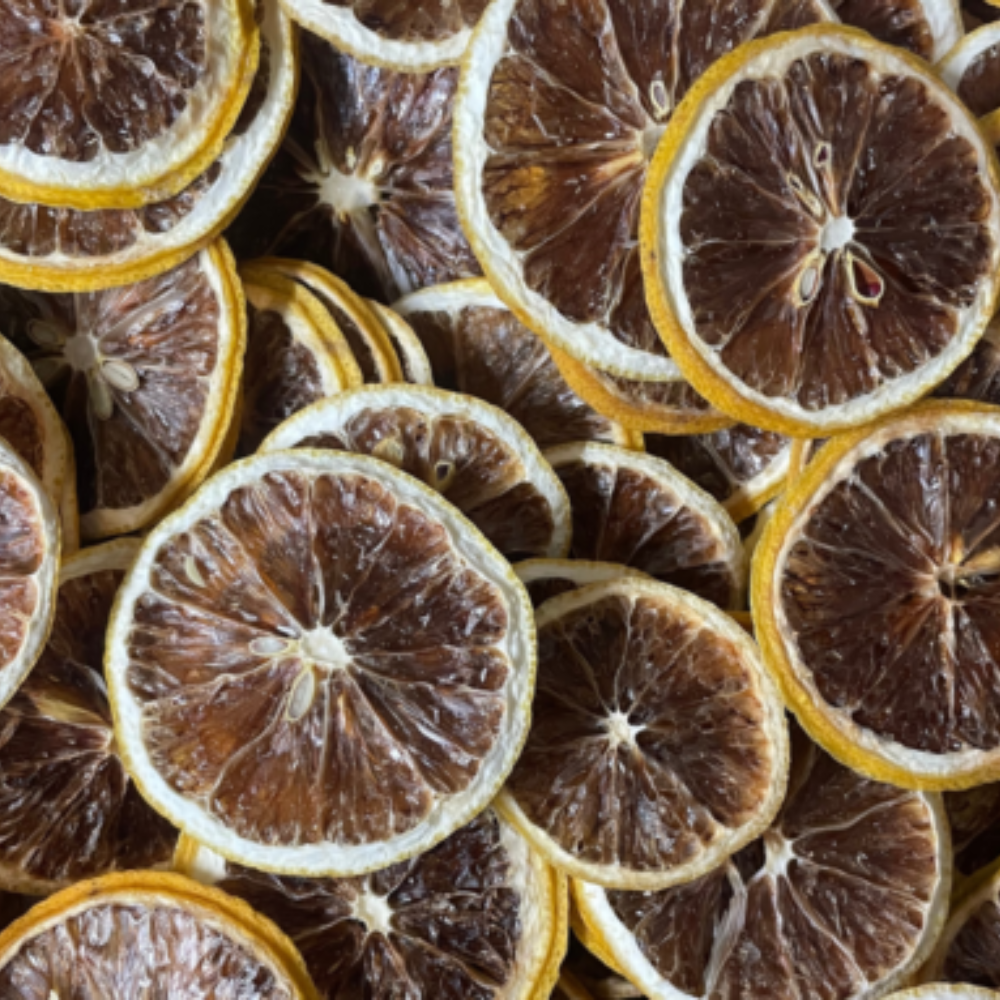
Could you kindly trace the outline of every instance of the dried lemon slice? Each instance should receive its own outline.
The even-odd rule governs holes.
[[[0,94],[0,195],[10,199],[85,210],[141,206],[176,194],[212,164],[240,113],[256,69],[259,45],[252,4],[245,0],[166,0],[151,9],[135,10],[111,4],[82,11],[73,6],[54,6],[39,0],[5,3],[5,72]]]
[[[644,196],[642,246],[651,309],[661,335],[692,386],[726,413],[759,427],[799,436],[818,436],[863,423],[917,399],[949,375],[972,349],[994,310],[1000,272],[1000,196],[995,155],[969,113],[922,61],[853,29],[827,25],[753,43],[720,61],[692,90],[660,146]],[[738,226],[730,206],[740,205]]]
[[[183,997],[253,997],[257,1000],[319,1000],[296,948],[272,923],[229,895],[175,874],[127,872],[79,883],[38,904],[0,935],[0,994],[12,1000],[96,996],[129,1000],[142,996]]]
[[[994,601],[1000,573],[995,506],[1000,445],[1000,411],[978,403],[934,401],[826,443],[783,497],[759,544],[753,563],[752,602],[757,637],[790,705],[811,734],[839,759],[873,777],[916,788],[965,788],[1000,775],[1000,723],[989,695],[996,666]]]
[[[638,988],[598,958],[583,945],[576,930],[581,929],[579,918],[574,913],[573,924],[573,934],[559,980],[557,992],[553,994],[553,1000],[634,1000],[643,996]]]
[[[498,800],[498,808],[555,867],[590,882],[622,888],[653,889],[690,881],[711,869],[755,837],[772,821],[784,795],[788,735],[781,702],[748,635],[722,612],[697,597],[655,581],[621,578],[551,598],[537,610],[539,661],[533,723],[524,750]]]
[[[984,117],[1000,109],[1000,24],[994,22],[983,26],[971,32],[959,41],[940,62],[938,69],[943,79],[976,116]]]
[[[243,265],[240,270],[245,276],[266,279],[271,276],[278,275],[302,285],[314,295],[328,312],[347,340],[361,372],[364,382],[368,384],[403,381],[402,367],[392,341],[379,317],[374,314],[373,304],[353,292],[346,282],[325,269],[309,262],[276,257],[260,258]]]
[[[528,597],[505,561],[456,509],[419,481],[376,459],[327,451],[298,450],[260,455],[218,472],[186,505],[152,530],[122,587],[109,630],[106,670],[121,754],[149,802],[194,838],[234,861],[266,870],[305,874],[356,874],[387,866],[436,845],[487,805],[513,765],[526,733],[534,673],[534,630]]]
[[[700,879],[657,892],[613,891],[574,881],[572,891],[587,943],[627,975],[650,1000],[695,1000],[731,996],[780,998],[825,996],[849,1000],[877,997],[906,982],[934,946],[947,915],[950,881],[948,827],[938,795],[905,791],[861,777],[835,762],[796,730],[794,734],[788,800],[764,834]]]
[[[932,984],[892,994],[887,1000],[995,1000],[996,992],[976,986],[960,984]]]
[[[55,291],[87,291],[137,281],[180,264],[218,235],[237,211],[279,143],[292,111],[297,83],[297,41],[292,23],[278,2],[260,2],[256,5],[260,27],[260,61],[247,100],[217,160],[178,194],[169,199],[134,209],[112,208],[89,211],[18,203],[0,198],[0,280],[21,287]]]
[[[947,925],[933,953],[920,972],[920,981],[927,983],[967,983],[994,989],[1000,988],[1000,958],[997,953],[997,943],[1000,938],[1000,872],[995,864],[963,887],[953,906]]]
[[[397,385],[360,388],[317,403],[279,426],[260,448],[262,453],[300,447],[325,448],[374,456],[416,477],[455,505],[509,559],[543,556],[560,557],[568,552],[572,523],[569,502],[561,483],[536,446],[516,422],[500,410],[474,398],[425,387]]]
[[[665,126],[689,88],[719,56],[748,39],[835,17],[824,0],[758,0],[750,10],[745,4],[689,4],[680,0],[641,0],[625,5],[599,0],[568,4],[557,0],[499,0],[487,7],[463,59],[461,84],[455,106],[455,193],[462,221],[480,263],[498,294],[527,326],[577,360],[621,377],[641,381],[677,381],[680,373],[658,339],[646,306],[638,245],[640,195],[650,159]]]
[[[75,514],[69,491],[69,478],[72,471],[72,446],[61,420],[46,392],[23,355],[5,338],[0,335],[0,435],[29,466],[38,478],[49,498],[59,507],[64,537],[69,534],[71,546],[75,547]]]
[[[500,407],[520,422],[541,448],[572,441],[597,440],[641,449],[641,435],[628,431],[590,406],[569,387],[544,342],[522,325],[504,305],[484,279],[470,279],[420,290],[398,301],[394,307],[414,328],[429,356],[435,385],[473,395]]]
[[[460,226],[454,204],[451,143],[452,102],[457,84],[456,69],[410,74],[366,66],[313,35],[304,32],[300,48],[302,79],[295,112],[284,143],[227,235],[240,259],[274,255],[311,261],[342,277],[357,294],[386,303],[420,287],[479,274],[478,266]]]
[[[253,454],[268,434],[289,417],[318,400],[361,384],[362,376],[345,337],[318,300],[302,287],[277,275],[270,275],[266,283],[259,283],[248,277],[243,281],[248,317],[247,349],[244,364],[240,430],[236,451],[239,456]]]
[[[680,436],[645,435],[647,453],[665,460],[720,502],[735,522],[740,523],[755,513],[781,491],[788,473],[793,442],[785,436],[738,423],[731,428],[704,435]]]
[[[43,650],[54,614],[60,555],[60,536],[58,512],[31,467],[0,437],[0,504],[4,513],[0,526],[0,607],[2,614],[0,629],[0,707],[8,702]]]
[[[486,0],[461,0],[457,3],[439,0],[430,3],[411,0],[401,3],[396,0],[355,0],[334,4],[318,0],[287,0],[289,9],[298,22],[364,63],[410,72],[427,71],[459,62],[473,30],[486,5]]]
[[[240,288],[226,244],[219,241],[178,267],[152,279],[99,292],[57,295],[0,288],[0,324],[30,361],[73,435],[82,534],[91,540],[137,530],[155,521],[190,492],[209,471],[228,430],[239,383],[245,339],[245,315]]]
[[[434,381],[429,358],[414,330],[410,325],[396,310],[373,300],[368,300],[368,304],[381,322],[399,360],[402,373],[402,381],[416,385],[434,386]]]
[[[738,532],[730,517],[714,499],[661,459],[594,442],[563,445],[544,453],[566,488],[573,513],[573,542],[570,554],[575,558],[627,564],[655,578],[690,591],[726,609],[743,607],[746,565]]]
[[[659,381],[637,381],[612,374],[578,361],[556,347],[552,347],[552,354],[562,374],[571,387],[601,413],[634,431],[667,434],[688,434],[709,433],[732,425],[734,420],[713,407],[682,379]]]
[[[353,984],[364,978],[387,994],[447,999],[526,1000],[547,995],[550,951],[566,951],[567,893],[565,879],[554,872],[512,828],[488,809],[427,853],[364,877],[351,879],[284,877],[259,872],[230,862],[186,837],[182,838],[175,863],[179,871],[240,898],[277,923],[297,945],[322,996],[332,999],[349,995]]]
[[[80,552],[63,563],[52,630],[38,661],[0,714],[0,802],[4,835],[0,844],[0,886],[7,891],[44,895],[81,880],[117,870],[149,868],[170,864],[177,832],[143,801],[124,769],[117,754],[102,669],[105,633],[117,589],[140,544],[124,539]]]
[[[965,33],[958,0],[829,0],[831,7],[844,23],[864,30],[880,41],[908,50],[932,63],[936,63],[946,55]]]
[[[555,559],[535,558],[516,563],[513,568],[518,577],[525,586],[533,605],[537,607],[552,597],[595,583],[601,583],[625,577],[651,580],[647,574],[620,564],[572,559]]]

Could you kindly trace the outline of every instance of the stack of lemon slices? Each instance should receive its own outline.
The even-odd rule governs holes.
[[[158,0],[154,3],[0,2],[0,908],[0,999],[175,1000],[982,1000],[1000,993],[1000,12],[992,0],[433,0]]]

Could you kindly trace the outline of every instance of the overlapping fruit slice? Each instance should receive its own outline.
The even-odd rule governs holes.
[[[695,881],[654,893],[611,891],[577,882],[572,886],[579,913],[588,932],[650,1000],[747,996],[784,1000],[820,996],[834,1000],[880,996],[906,981],[934,945],[947,913],[950,867],[946,823],[938,795],[905,791],[866,779],[835,762],[796,730],[794,734],[788,797],[778,817],[762,835],[723,864]]]
[[[428,353],[436,386],[472,395],[498,406],[520,422],[540,447],[582,440],[599,440],[636,448],[642,440],[599,413],[576,394],[562,376],[544,342],[522,325],[507,309],[484,279],[470,279],[418,291],[397,302],[394,308],[412,325]]]
[[[686,882],[708,871],[760,833],[773,818],[784,794],[788,747],[783,707],[746,632],[705,601],[657,582],[624,577],[553,598],[537,610],[539,665],[532,726],[524,749],[498,801],[499,808],[553,864],[570,874],[602,885],[648,889]]]
[[[965,790],[945,793],[944,800],[951,830],[956,882],[970,877],[987,867],[1000,857],[1000,783],[993,782]]]
[[[996,995],[994,991],[975,986],[963,984],[946,984],[936,983],[906,990],[893,994],[886,1000],[991,1000]]]
[[[0,335],[0,435],[29,466],[38,478],[50,499],[58,506],[62,528],[64,555],[78,546],[78,521],[73,484],[69,478],[75,475],[71,444],[65,428],[44,388],[23,356],[9,341]]]
[[[386,866],[430,848],[482,810],[505,779],[526,734],[534,667],[534,634],[529,599],[507,564],[459,512],[432,490],[383,461],[327,451],[302,450],[261,455],[229,467],[212,478],[183,508],[152,530],[124,584],[109,631],[106,668],[120,751],[148,800],[183,830],[228,858],[265,870],[304,874],[357,874]]]
[[[244,365],[240,431],[236,452],[240,456],[252,454],[268,434],[286,419],[318,400],[361,384],[362,376],[347,340],[319,301],[303,288],[277,274],[259,282],[247,277],[243,282],[248,316],[247,348]]]
[[[987,987],[993,990],[1000,989],[1000,876],[1000,872],[994,867],[966,886],[954,904],[947,925],[932,955],[920,973],[921,981],[929,983],[963,983]]]
[[[50,628],[55,605],[60,555],[59,512],[29,465],[4,440],[0,438],[0,544],[0,707],[10,699],[42,651]]]
[[[996,405],[1000,403],[1000,322],[993,320],[990,324],[970,355],[935,391],[934,395],[945,398],[967,399]]]
[[[643,996],[637,987],[606,965],[579,942],[575,932],[571,937],[570,944],[560,977],[557,990],[553,995],[553,1000],[634,1000]],[[574,932],[580,921],[574,916]]]
[[[1000,24],[995,22],[983,26],[965,36],[943,59],[938,68],[944,80],[976,116],[983,117],[1000,109]]]
[[[0,287],[0,325],[27,357],[55,403],[72,435],[77,467],[77,488],[83,536],[92,539],[133,531],[152,523],[196,485],[210,469],[228,428],[239,383],[245,337],[245,315],[232,260],[224,244],[217,242],[185,263],[155,278],[95,293],[45,294]]]
[[[401,368],[402,380],[411,384],[433,386],[434,382],[430,361],[424,348],[412,327],[396,310],[374,300],[368,300],[368,304],[380,320],[393,347]]]
[[[994,408],[966,402],[934,401],[860,431],[839,436],[824,446],[786,493],[758,546],[753,569],[753,610],[758,639],[793,708],[807,728],[832,754],[874,777],[914,787],[965,788],[1000,775],[1000,722],[993,696],[1000,655],[995,609],[1000,578],[1000,529],[995,500],[1000,484],[1000,420]]]
[[[666,123],[693,83],[717,58],[746,40],[830,17],[829,6],[815,0],[756,0],[735,4],[600,0],[569,4],[554,0],[502,0],[487,8],[464,58],[455,114],[456,197],[472,246],[498,293],[530,327],[579,360],[628,379],[676,381],[679,372],[660,344],[645,304],[638,246],[639,201],[648,163]]]
[[[94,290],[141,279],[174,267],[217,236],[235,213],[279,143],[292,109],[297,82],[297,49],[293,25],[279,3],[261,1],[256,6],[260,29],[260,61],[247,100],[216,161],[179,193],[167,200],[132,209],[114,208],[89,211],[15,202],[0,198],[0,280],[22,287],[66,291]]]
[[[0,935],[0,993],[8,1000],[29,1000],[96,996],[129,1000],[141,997],[231,997],[236,1000],[314,1000],[318,995],[294,946],[273,924],[239,900],[178,875],[130,871],[76,884],[39,904]]]
[[[562,485],[536,446],[516,422],[500,410],[473,398],[420,386],[395,385],[357,389],[320,402],[285,422],[263,443],[262,453],[301,447],[329,449],[371,455],[410,473],[450,501],[509,559],[537,556],[563,557],[569,549],[572,521],[569,503]]]
[[[734,420],[713,407],[682,379],[663,381],[639,381],[612,374],[577,360],[565,352],[553,346],[552,355],[565,379],[575,391],[601,413],[634,431],[677,435],[684,434],[709,433],[732,425]]]
[[[0,714],[0,885],[4,890],[43,895],[84,879],[117,870],[162,867],[170,863],[177,833],[143,801],[118,758],[102,669],[105,633],[117,588],[138,549],[137,541],[121,540],[78,553],[63,564],[52,630],[38,662]]]
[[[426,71],[458,62],[468,43],[471,33],[486,5],[486,0],[461,0],[457,3],[439,0],[430,3],[413,0],[342,0],[334,4],[320,0],[290,0],[288,7],[298,22],[364,62],[403,71]]]
[[[514,565],[514,571],[525,586],[533,605],[537,607],[552,597],[595,583],[601,583],[625,577],[651,579],[647,574],[620,564],[572,559],[557,559],[537,558],[523,561]]]
[[[940,61],[964,35],[964,28],[958,0],[829,0],[830,6],[844,23],[865,30],[882,42],[908,50],[932,63]]]
[[[645,442],[649,453],[670,462],[673,466],[720,502],[735,522],[739,523],[756,512],[780,491],[787,475],[792,442],[788,438],[744,424],[707,435],[681,436],[646,435]]]
[[[323,1000],[349,1000],[366,987],[376,995],[425,997],[446,1000],[529,1000],[544,974],[550,949],[560,935],[566,949],[566,881],[551,870],[514,830],[488,809],[427,853],[366,876],[351,878],[308,878],[271,875],[232,863],[185,837],[178,850],[177,869],[244,900],[283,929],[298,946]]]
[[[759,42],[730,55],[697,84],[657,152],[644,198],[642,242],[647,291],[658,329],[692,386],[722,410],[757,426],[805,437],[854,426],[913,401],[942,381],[971,350],[993,312],[1000,261],[1000,194],[992,151],[966,109],[922,62],[847,28],[826,25]]]
[[[739,535],[730,517],[715,500],[661,459],[603,444],[581,443],[553,447],[544,454],[567,489],[573,513],[573,558],[625,564],[665,582],[684,588],[724,608],[742,608],[746,569]]]
[[[383,324],[375,314],[371,304],[353,292],[346,282],[325,269],[309,262],[276,257],[260,258],[243,265],[240,270],[244,276],[264,280],[278,275],[303,286],[316,297],[329,314],[347,340],[366,384],[402,381],[402,368],[390,338]]]
[[[478,267],[458,222],[452,187],[451,120],[457,70],[440,70],[426,74],[406,74],[362,64],[311,34],[301,38],[302,83],[290,129],[282,147],[228,234],[238,255],[245,258],[273,254],[313,261],[345,279],[357,293],[387,303],[416,288],[478,273]]]
[[[172,196],[210,166],[239,115],[252,80],[258,57],[258,37],[250,0],[168,0],[139,7],[117,3],[53,5],[42,0],[6,0],[2,7],[5,62],[0,101],[0,194],[7,198],[82,209],[134,207]]]

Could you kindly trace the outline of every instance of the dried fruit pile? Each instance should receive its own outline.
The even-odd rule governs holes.
[[[983,1000],[1000,995],[1000,97],[1000,2],[938,0],[0,0],[0,1000],[875,1000]]]

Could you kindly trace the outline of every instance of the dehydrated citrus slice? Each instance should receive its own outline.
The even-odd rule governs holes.
[[[55,606],[60,554],[60,535],[58,511],[29,465],[4,440],[0,438],[0,545],[0,706],[6,705],[43,650],[50,628]]]
[[[397,302],[394,307],[414,328],[429,356],[435,385],[476,396],[503,409],[522,424],[540,447],[582,440],[601,440],[629,447],[641,447],[641,436],[629,432],[591,407],[567,385],[544,342],[526,328],[509,312],[484,279],[470,279],[418,291]]]
[[[958,0],[829,0],[831,7],[845,24],[865,30],[879,41],[908,50],[932,63],[940,61],[963,36],[965,32]]]
[[[538,676],[531,731],[522,754],[498,800],[498,807],[551,863],[570,874],[606,886],[653,889],[688,881],[711,869],[760,833],[772,820],[784,795],[788,748],[784,709],[749,636],[719,610],[697,597],[655,581],[621,578],[554,597],[536,611],[539,647]]]
[[[576,909],[589,933],[650,1000],[678,1000],[742,996],[783,1000],[818,996],[848,1000],[877,997],[905,982],[934,946],[947,914],[950,880],[947,826],[939,796],[902,790],[866,779],[835,762],[796,730],[793,734],[789,794],[779,816],[758,839],[698,880],[654,893],[611,891],[573,881]]]
[[[353,292],[346,282],[325,269],[309,262],[276,257],[260,258],[243,265],[240,271],[246,276],[255,276],[263,280],[278,275],[303,285],[317,298],[343,333],[359,366],[364,382],[369,384],[402,381],[402,367],[386,329],[372,308],[372,304]]]
[[[805,468],[825,442],[827,439],[812,439],[798,438],[792,440],[789,458],[788,481],[792,482],[803,472]]]
[[[483,809],[506,777],[526,734],[534,672],[534,630],[528,597],[507,564],[455,508],[422,483],[377,459],[326,451],[301,450],[261,455],[226,468],[149,534],[124,584],[109,629],[106,669],[121,753],[148,800],[183,830],[231,860],[266,870],[302,874],[356,874],[381,868],[431,848]]]
[[[580,924],[579,918],[574,915],[573,924],[574,930],[559,982],[565,1000],[631,1000],[643,996],[638,988],[599,959],[583,945],[576,931]],[[558,992],[553,998],[559,998]]]
[[[478,274],[478,266],[458,222],[452,187],[451,119],[458,71],[449,68],[426,74],[406,74],[364,65],[306,32],[301,39],[301,88],[290,128],[283,145],[228,234],[241,259],[272,254],[311,261],[344,278],[356,293],[387,303],[419,287]]]
[[[253,454],[268,434],[286,419],[318,400],[361,384],[362,377],[346,339],[319,301],[304,288],[273,274],[266,285],[245,277],[244,284],[248,318],[247,350],[244,362],[241,426],[236,453],[242,456]]]
[[[22,287],[56,291],[87,291],[137,281],[176,266],[218,235],[237,211],[279,143],[292,110],[297,83],[297,44],[292,23],[279,3],[260,1],[256,6],[260,27],[260,61],[246,103],[217,160],[179,193],[170,199],[134,209],[114,208],[86,211],[69,208],[52,208],[33,203],[21,204],[0,198],[0,280]]]
[[[555,559],[537,558],[521,561],[513,566],[514,571],[525,586],[533,605],[537,607],[552,597],[595,583],[601,583],[625,577],[651,580],[647,574],[620,564],[572,559]]]
[[[63,563],[52,631],[37,663],[0,714],[0,810],[3,816],[3,837],[0,841],[0,885],[6,890],[38,895],[49,893],[78,881],[117,870],[149,868],[170,864],[177,832],[143,801],[118,758],[102,669],[105,634],[117,588],[139,548],[136,540],[119,540],[77,554]]]
[[[240,377],[245,336],[245,316],[241,293],[228,249],[219,241],[178,267],[152,279],[100,292],[60,295],[0,288],[0,323],[16,345],[24,352],[64,418],[73,438],[82,534],[89,540],[137,530],[155,521],[206,476],[227,432]]]
[[[746,570],[739,534],[732,521],[718,503],[661,459],[603,444],[577,443],[550,449],[544,454],[567,489],[573,513],[572,557],[629,565],[663,581],[688,590],[724,608],[742,607]]]
[[[611,374],[578,361],[558,348],[552,347],[552,355],[567,383],[599,412],[634,431],[673,434],[709,433],[733,425],[733,419],[714,408],[682,379],[666,381],[638,381]]]
[[[935,401],[827,442],[785,494],[758,547],[753,566],[752,603],[758,640],[794,711],[815,738],[846,763],[874,777],[911,787],[964,788],[1000,775],[1000,720],[990,694],[1000,659],[994,614],[1000,577],[996,499],[1000,469],[1000,410],[969,402]]]
[[[373,300],[367,302],[381,322],[399,360],[402,372],[402,380],[411,384],[433,386],[434,381],[429,358],[414,330],[407,321],[402,318],[396,310]]]
[[[365,63],[408,72],[426,71],[457,63],[465,50],[472,31],[486,5],[486,0],[461,0],[457,3],[441,0],[431,3],[412,1],[400,3],[395,0],[348,0],[334,4],[319,0],[288,0],[288,6],[297,22]]]
[[[927,983],[963,983],[1000,990],[1000,869],[996,865],[966,886],[953,906],[947,925],[933,953],[920,973],[920,981]]]
[[[81,882],[38,904],[0,935],[0,994],[12,1000],[26,1000],[97,996],[130,1000],[141,996],[258,998],[264,1000],[319,1000],[295,946],[272,923],[238,899],[174,873],[127,872]]]
[[[328,1000],[351,997],[361,981],[383,994],[449,1000],[530,1000],[539,986],[552,948],[560,936],[565,951],[567,898],[565,882],[493,811],[488,809],[428,852],[367,876],[351,878],[306,878],[270,875],[232,863],[184,836],[175,859],[179,871],[242,899],[280,926],[299,948],[321,996]]]
[[[29,466],[38,478],[48,496],[60,508],[60,519],[68,522],[63,533],[73,535],[73,512],[67,496],[67,486],[72,460],[72,447],[63,424],[44,388],[23,355],[5,338],[0,335],[0,435]]]
[[[757,0],[751,5],[605,0],[568,4],[555,0],[499,0],[486,10],[463,59],[461,84],[455,106],[455,171],[457,204],[473,248],[497,292],[521,320],[567,354],[616,375],[643,381],[674,381],[680,374],[657,337],[645,303],[637,237],[640,196],[649,160],[667,121],[691,85],[718,57],[745,40],[834,16],[823,0]]]
[[[971,32],[959,41],[942,60],[938,69],[943,79],[976,116],[983,117],[1000,109],[1000,23],[995,22],[983,26]]]
[[[977,343],[972,353],[935,391],[934,395],[943,398],[967,399],[996,405],[1000,403],[1000,320],[991,321],[982,337]]]
[[[781,490],[788,472],[792,441],[783,436],[744,424],[738,424],[730,428],[706,435],[684,436],[647,435],[645,439],[647,452],[670,462],[673,466],[720,502],[735,522],[739,523],[755,513]]]
[[[951,830],[956,882],[966,879],[981,871],[1000,858],[1000,783],[994,782],[961,791],[944,793],[944,802]]]
[[[566,492],[537,447],[515,421],[498,409],[477,399],[422,386],[397,385],[365,387],[319,402],[286,421],[261,446],[262,453],[301,447],[322,448],[374,456],[411,474],[450,501],[509,559],[537,556],[564,556],[569,548],[572,520]]]
[[[135,207],[172,196],[205,171],[216,158],[245,101],[258,61],[258,37],[250,0],[169,0],[141,10],[114,3],[95,7],[55,6],[40,0],[7,0],[3,8],[5,61],[0,103],[0,195],[9,199],[82,209]]]
[[[651,168],[643,205],[642,248],[651,310],[668,347],[694,388],[724,411],[753,425],[798,436],[819,436],[867,421],[916,400],[945,378],[971,350],[993,312],[1000,273],[1000,206],[995,155],[968,112],[923,61],[850,28],[826,25],[755,43],[721,60],[694,88],[673,120]]]

